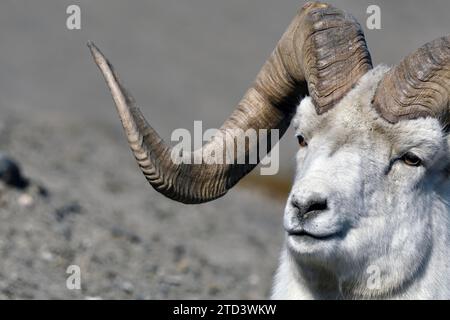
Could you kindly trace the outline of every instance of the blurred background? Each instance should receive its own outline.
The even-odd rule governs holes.
[[[293,17],[304,2],[297,0],[152,0],[146,1],[4,0],[0,5],[0,172],[11,167],[6,160],[10,156],[21,169],[27,182],[26,186],[5,182],[0,187],[0,298],[144,298],[267,298],[283,239],[282,212],[294,169],[295,140],[290,129],[281,142],[281,170],[278,176],[266,177],[250,176],[223,198],[212,203],[196,206],[185,206],[164,198],[148,186],[138,169],[128,147],[108,91],[85,45],[88,40],[93,40],[113,63],[150,122],[167,142],[175,128],[193,129],[194,120],[203,120],[203,128],[218,128],[243,95]],[[446,0],[415,1],[341,0],[330,3],[353,14],[363,26],[374,63],[396,64],[405,55],[425,43],[450,32],[449,12],[450,2]],[[81,30],[67,30],[67,7],[74,4],[81,7]],[[367,30],[367,7],[374,4],[381,8],[381,30]],[[81,290],[69,290],[66,285],[68,265],[78,265],[81,271]]]

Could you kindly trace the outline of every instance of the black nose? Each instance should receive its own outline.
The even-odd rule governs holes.
[[[297,210],[297,214],[299,218],[306,219],[314,215],[320,214],[322,212],[328,209],[327,199],[319,196],[314,196],[309,198],[302,201],[294,197],[292,198],[291,202],[293,207]]]

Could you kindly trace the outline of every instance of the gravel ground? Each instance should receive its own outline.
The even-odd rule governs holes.
[[[176,203],[165,198],[151,189],[141,175],[123,137],[115,137],[114,133],[98,126],[80,129],[79,125],[66,122],[62,125],[52,119],[35,120],[31,123],[24,122],[23,117],[15,115],[4,118],[0,127],[0,149],[6,150],[21,164],[24,174],[30,181],[29,187],[21,191],[2,184],[0,192],[0,299],[113,298],[140,299],[173,298],[235,298],[254,299],[267,297],[282,240],[281,217],[283,203],[263,197],[243,188],[234,190],[223,199],[205,205],[189,206]],[[69,290],[66,286],[66,270],[69,265],[78,265],[81,269],[81,290]]]

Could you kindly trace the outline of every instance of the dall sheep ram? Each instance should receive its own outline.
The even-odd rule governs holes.
[[[450,299],[450,238],[449,234],[450,160],[448,132],[450,123],[450,36],[443,37],[426,44],[408,56],[397,67],[373,66],[361,27],[352,16],[327,4],[314,2],[305,4],[298,13],[258,75],[253,85],[221,128],[221,133],[233,129],[278,129],[281,135],[294,123],[299,146],[296,176],[285,208],[284,223],[286,238],[272,292],[273,299],[409,299]],[[171,159],[171,149],[145,120],[131,96],[120,83],[110,64],[91,42],[90,49],[109,86],[131,148],[146,178],[155,189],[169,198],[185,203],[202,203],[221,197],[258,164],[194,164],[174,163]],[[202,149],[215,150],[219,139],[212,139]]]

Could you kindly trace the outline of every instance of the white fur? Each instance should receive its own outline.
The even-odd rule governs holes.
[[[309,146],[300,149],[297,155],[297,174],[285,209],[284,224],[287,229],[298,221],[291,201],[294,197],[301,202],[314,194],[327,198],[328,209],[304,223],[304,229],[314,235],[325,236],[331,235],[330,239],[320,240],[303,236],[287,236],[273,287],[272,298],[277,299],[359,299],[372,298],[413,299],[450,299],[449,181],[446,170],[450,164],[447,139],[438,121],[432,117],[401,121],[392,125],[380,117],[371,105],[371,100],[380,79],[386,71],[387,67],[378,67],[363,76],[357,86],[331,110],[322,115],[317,115],[310,98],[305,98],[298,108],[294,121],[296,133],[305,136]],[[388,171],[390,161],[408,151],[413,152],[423,160],[423,166],[415,167],[409,166],[400,160],[395,161]]]

